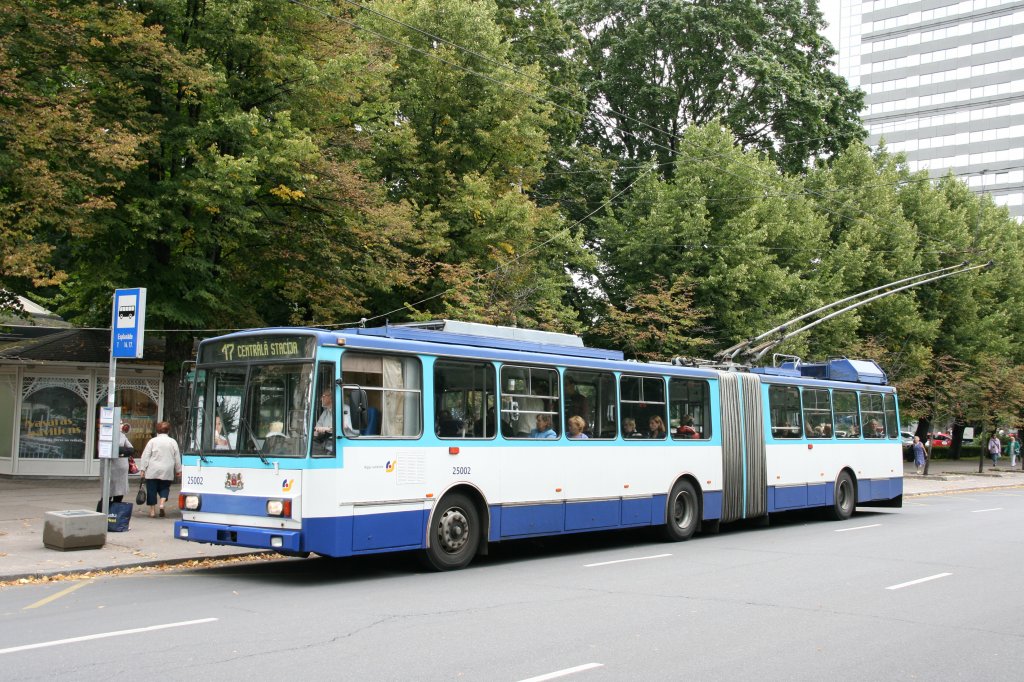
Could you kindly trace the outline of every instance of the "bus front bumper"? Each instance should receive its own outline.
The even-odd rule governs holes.
[[[174,538],[188,541],[221,545],[257,548],[278,551],[301,552],[302,534],[300,530],[271,529],[187,521],[176,521],[174,527]]]

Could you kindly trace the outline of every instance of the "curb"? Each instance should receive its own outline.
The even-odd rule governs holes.
[[[290,558],[283,555],[279,555],[257,550],[255,551],[243,552],[207,557],[187,557],[171,559],[153,560],[123,564],[108,565],[89,568],[80,568],[6,575],[0,575],[0,585],[25,579],[35,579],[52,578],[56,576],[64,576],[70,578],[81,575],[106,572],[123,569],[138,569],[162,566],[172,567],[191,562],[203,564],[242,557],[256,557],[272,556],[283,559]]]

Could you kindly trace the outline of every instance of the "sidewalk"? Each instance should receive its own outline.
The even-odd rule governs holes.
[[[149,518],[147,508],[136,507],[128,533],[108,533],[105,546],[100,549],[65,551],[47,549],[41,544],[45,512],[75,509],[94,509],[100,494],[100,482],[95,479],[0,479],[0,582],[31,576],[41,576],[152,565],[253,554],[259,551],[181,541],[173,538],[173,522],[182,517],[177,507],[178,484],[172,486],[166,518]],[[977,461],[932,461],[929,476],[917,476],[913,462],[905,464],[904,493],[906,497],[990,488],[1024,486],[1024,470],[1008,470],[1008,460],[1003,457],[1001,467],[993,470],[987,461],[983,475],[977,473]],[[130,498],[134,498],[139,478],[132,476],[129,484]]]
[[[177,505],[179,485],[173,483],[164,518],[148,518],[148,507],[135,507],[128,532],[107,533],[105,545],[99,549],[62,551],[45,548],[42,541],[45,512],[78,509],[93,510],[101,496],[101,482],[97,479],[20,479],[0,478],[0,582],[24,577],[50,575],[183,562],[195,559],[221,558],[259,552],[243,548],[219,546],[182,541],[173,538],[173,523],[182,517]],[[130,476],[129,493],[124,500],[133,502],[139,484],[139,476]]]

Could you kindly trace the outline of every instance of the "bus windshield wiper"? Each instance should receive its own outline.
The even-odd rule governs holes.
[[[245,428],[250,440],[254,447],[254,454],[256,454],[265,465],[270,465],[269,461],[258,448],[258,442],[248,423],[247,419],[242,418],[241,423]]]

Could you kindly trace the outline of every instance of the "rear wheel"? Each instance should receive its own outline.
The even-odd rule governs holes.
[[[436,509],[429,532],[428,543],[424,556],[427,567],[440,571],[460,569],[468,565],[478,551],[480,540],[480,522],[476,507],[468,497],[460,493],[454,493],[444,497]]]
[[[700,509],[699,500],[696,489],[690,481],[683,479],[675,484],[668,498],[666,523],[662,532],[666,540],[673,541],[681,541],[688,540],[695,533],[700,521]]]
[[[855,507],[855,492],[852,479],[846,471],[840,473],[836,481],[834,491],[834,500],[833,504],[828,511],[830,517],[835,520],[845,520],[851,517]]]

